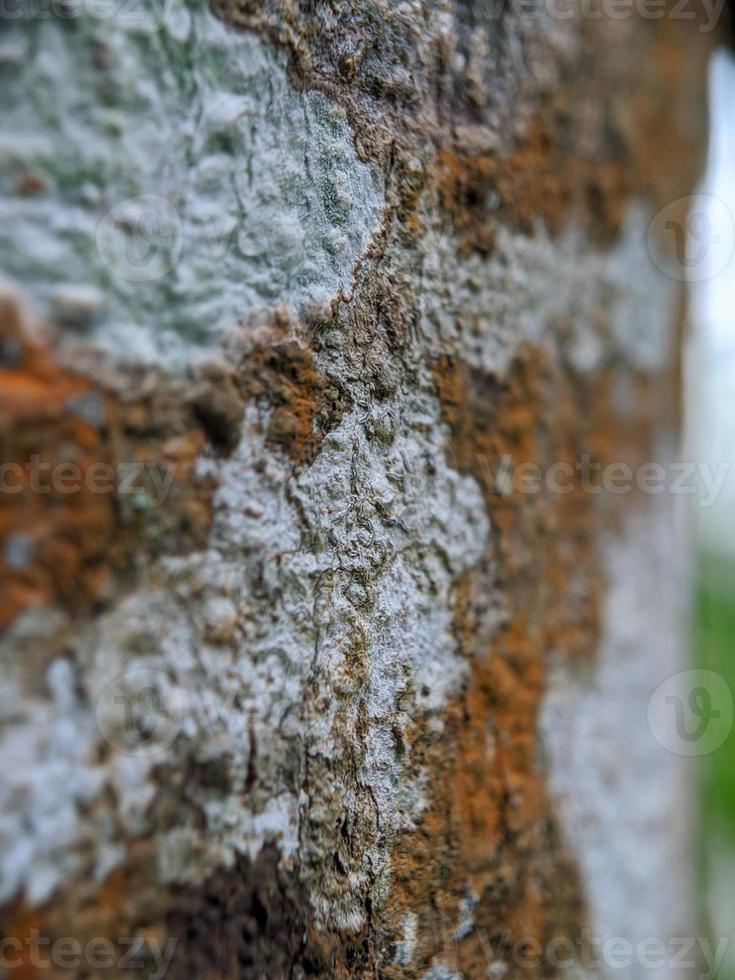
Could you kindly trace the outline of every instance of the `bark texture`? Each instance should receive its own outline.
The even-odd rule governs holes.
[[[230,0],[158,8],[144,1],[113,16],[20,17],[0,35],[0,74],[6,94],[0,125],[0,310],[3,461],[16,464],[0,497],[2,668],[0,887],[6,936],[19,939],[17,976],[155,976],[163,950],[169,978],[472,978],[587,974],[586,937],[676,937],[694,929],[686,820],[671,820],[687,798],[683,772],[645,727],[647,698],[682,662],[684,590],[673,561],[680,548],[668,497],[568,492],[523,493],[509,481],[508,465],[664,460],[677,439],[681,287],[651,263],[645,237],[655,210],[691,191],[702,158],[705,69],[713,36],[674,19],[554,17],[549,7],[464,0],[318,3]],[[24,940],[35,932],[52,940],[141,937],[144,965],[39,969]],[[562,968],[547,956],[552,939],[576,951]],[[532,962],[511,948],[523,938],[544,949]]]

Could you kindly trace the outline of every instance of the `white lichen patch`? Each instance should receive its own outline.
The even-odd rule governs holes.
[[[573,223],[556,239],[551,238],[540,220],[532,235],[518,233],[498,223],[494,251],[490,257],[473,254],[459,259],[454,238],[443,230],[432,230],[423,240],[424,259],[421,322],[426,335],[437,338],[439,345],[455,344],[461,357],[483,371],[502,376],[524,341],[539,347],[565,337],[567,357],[581,371],[595,370],[613,349],[636,367],[651,371],[660,370],[672,358],[672,324],[679,295],[678,284],[659,272],[646,248],[646,233],[651,216],[641,205],[630,209],[619,240],[607,248],[595,244]]]
[[[351,283],[354,264],[378,225],[383,199],[382,177],[357,157],[344,112],[317,92],[296,93],[286,76],[284,56],[252,34],[228,29],[210,13],[203,0],[191,5],[144,0],[139,4],[81,4],[69,14],[11,21],[0,39],[0,74],[6,99],[0,125],[0,274],[22,285],[41,310],[72,330],[88,334],[123,359],[146,359],[176,370],[186,363],[192,348],[216,345],[224,330],[261,308],[286,303],[296,310],[321,309]]]
[[[98,872],[108,869],[116,840],[154,834],[161,881],[200,881],[239,853],[255,857],[265,842],[275,842],[284,858],[296,857],[319,920],[339,929],[361,926],[365,893],[388,870],[387,847],[398,828],[411,827],[422,809],[425,775],[412,764],[401,732],[425,717],[437,717],[464,677],[466,665],[451,630],[454,581],[482,555],[489,529],[478,487],[445,463],[446,434],[434,395],[418,386],[389,404],[394,427],[376,439],[370,417],[354,408],[327,438],[314,464],[298,474],[262,444],[263,420],[255,406],[247,410],[241,443],[232,457],[218,465],[220,483],[208,548],[202,553],[162,561],[145,584],[69,640],[75,659],[51,664],[52,697],[11,698],[5,706],[6,737],[0,755],[9,777],[2,802],[5,822],[0,867],[7,897],[19,888],[36,901],[82,864],[85,849],[95,852]],[[7,672],[20,684],[22,658],[14,658],[8,643]],[[23,753],[23,768],[7,764]],[[334,849],[342,872],[334,875]]]
[[[0,742],[0,754],[5,774],[0,792],[0,902],[14,897],[20,889],[31,904],[47,899],[55,887],[77,868],[78,860],[73,848],[79,839],[81,809],[89,805],[103,789],[105,773],[90,763],[89,749],[96,735],[93,718],[78,711],[73,674],[68,661],[56,660],[47,671],[46,680],[50,698],[28,700],[19,711],[20,699],[13,707],[12,698],[22,697],[21,687],[6,673],[3,695],[3,717],[6,722]],[[106,844],[104,831],[98,841],[101,856]]]
[[[401,919],[401,939],[396,942],[395,960],[399,965],[407,966],[411,964],[418,945],[418,916],[415,912],[409,911],[404,914]]]
[[[460,900],[458,921],[455,932],[455,937],[458,941],[463,939],[472,932],[475,926],[475,911],[480,901],[480,898],[468,882],[466,893]]]
[[[629,515],[623,534],[607,541],[605,567],[609,583],[598,662],[585,668],[564,664],[562,651],[550,681],[541,716],[541,730],[549,781],[566,842],[579,864],[591,919],[589,929],[598,959],[606,941],[621,940],[635,948],[647,938],[664,945],[662,976],[675,976],[676,937],[694,935],[691,914],[693,881],[689,847],[692,790],[685,761],[660,746],[647,724],[647,705],[658,685],[685,665],[686,630],[681,627],[681,608],[685,604],[686,570],[676,562],[685,531],[659,496],[652,505]],[[650,977],[652,968],[632,954],[628,977]],[[602,965],[602,976],[619,976],[619,959]]]
[[[463,980],[463,975],[438,959],[432,965],[430,969],[422,974],[421,980]]]

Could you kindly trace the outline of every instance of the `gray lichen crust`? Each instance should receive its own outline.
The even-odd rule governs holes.
[[[423,291],[421,297],[421,324],[427,336],[439,335],[438,349],[455,348],[462,359],[488,374],[505,373],[523,343],[541,347],[555,341],[550,325],[561,320],[568,326],[569,359],[582,373],[597,368],[612,351],[646,370],[660,370],[671,361],[673,343],[670,326],[676,310],[678,289],[654,268],[645,248],[645,233],[651,218],[645,207],[630,210],[619,241],[609,249],[593,248],[581,229],[571,226],[556,240],[551,239],[541,221],[530,236],[499,227],[494,255],[458,257],[456,240],[439,229],[424,238]]]
[[[558,661],[551,671],[540,724],[541,740],[548,758],[550,780],[567,838],[573,841],[588,884],[592,920],[590,929],[599,947],[621,936],[635,948],[649,940],[661,945],[668,960],[675,960],[678,938],[690,928],[693,864],[689,849],[693,812],[687,771],[678,758],[659,743],[645,722],[647,706],[658,685],[687,665],[681,620],[688,570],[682,555],[670,555],[670,541],[686,539],[682,512],[669,501],[632,513],[621,536],[607,540],[605,549],[609,591],[606,600],[599,662],[592,671],[573,671]],[[651,968],[634,961],[630,976],[645,977]],[[603,964],[603,976],[613,976],[617,971],[614,961]],[[671,811],[671,800],[679,801],[675,820]]]
[[[28,288],[42,312],[95,333],[98,342],[123,358],[162,363],[177,370],[186,365],[192,347],[207,347],[255,310],[285,302],[298,311],[322,311],[342,290],[349,291],[354,264],[379,224],[383,192],[380,174],[358,159],[344,112],[317,92],[296,93],[286,78],[285,57],[250,33],[228,31],[202,3],[158,5],[147,0],[142,4],[74,9],[67,20],[55,15],[37,21],[30,10],[4,31],[0,43],[0,74],[7,99],[0,126],[0,272]]]

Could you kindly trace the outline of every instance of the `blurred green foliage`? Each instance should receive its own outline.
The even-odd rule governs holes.
[[[696,613],[697,665],[715,671],[725,678],[731,691],[735,691],[735,560],[707,554],[701,557],[699,566]],[[724,744],[717,750],[704,757],[701,774],[705,825],[713,819],[722,823],[721,829],[735,848],[735,730],[731,730]]]
[[[703,917],[712,936],[732,936],[735,929],[735,878],[729,880],[727,868],[735,868],[735,728],[731,730],[723,745],[699,760],[699,779],[701,792],[700,825],[700,868],[702,879]],[[695,616],[695,645],[696,665],[720,674],[735,694],[735,558],[709,553],[700,555],[697,582]],[[717,976],[719,980],[735,980],[731,950]]]

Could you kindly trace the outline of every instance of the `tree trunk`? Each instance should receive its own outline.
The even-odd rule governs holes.
[[[114,4],[9,9],[0,42],[0,73],[6,95],[0,125],[0,227],[3,484],[0,505],[2,604],[0,899],[4,904],[3,964],[19,977],[58,976],[501,978],[621,972],[606,940],[632,944],[631,978],[648,972],[637,951],[641,938],[661,940],[669,966],[674,936],[695,936],[687,773],[646,719],[650,695],[683,664],[687,578],[672,494],[651,491],[639,467],[669,459],[677,440],[682,284],[676,268],[673,238],[702,160],[706,63],[714,38],[707,24],[598,5],[475,2],[294,4],[289,0]]]

